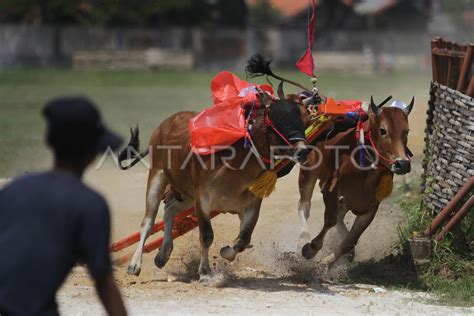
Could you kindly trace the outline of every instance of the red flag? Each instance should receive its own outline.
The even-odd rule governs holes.
[[[315,77],[314,72],[314,62],[312,54],[312,50],[314,42],[315,17],[315,0],[312,0],[312,14],[309,22],[308,29],[308,48],[302,57],[297,61],[296,65],[300,71],[306,74],[311,77]]]

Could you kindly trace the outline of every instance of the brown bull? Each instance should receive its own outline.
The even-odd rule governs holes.
[[[361,235],[372,221],[382,199],[391,192],[393,178],[393,174],[404,174],[410,171],[410,154],[407,147],[407,139],[409,130],[408,121],[408,116],[413,106],[414,98],[408,106],[398,101],[394,106],[383,108],[376,107],[372,99],[369,110],[369,118],[363,125],[365,131],[370,136],[366,142],[367,148],[364,155],[369,167],[362,171],[358,164],[359,148],[355,128],[337,135],[328,141],[318,143],[317,148],[309,154],[307,162],[301,169],[299,176],[299,183],[300,199],[298,205],[298,212],[303,224],[300,239],[300,244],[306,243],[302,249],[302,255],[307,259],[313,258],[322,247],[324,238],[328,230],[337,224],[338,229],[344,236],[339,246],[328,256],[322,259],[322,263],[330,265],[343,255],[351,253],[349,260],[353,260],[353,250]],[[319,180],[325,206],[324,225],[320,233],[310,243],[307,225],[311,204],[311,198],[317,180]],[[349,232],[344,223],[343,219],[349,209],[357,216]]]
[[[208,259],[208,251],[214,236],[210,218],[211,211],[229,212],[238,214],[241,220],[240,231],[232,246],[223,247],[220,252],[221,256],[231,261],[248,246],[259,215],[262,200],[249,191],[249,185],[263,173],[268,165],[265,157],[271,157],[272,146],[285,145],[284,139],[294,145],[275,154],[295,157],[298,161],[305,161],[308,151],[305,146],[304,130],[309,123],[309,112],[298,103],[286,100],[273,101],[269,107],[258,110],[250,133],[254,146],[245,146],[244,140],[238,141],[227,150],[219,151],[213,156],[200,156],[193,154],[190,145],[190,136],[187,122],[198,113],[192,112],[179,112],[166,119],[153,133],[149,142],[149,149],[152,155],[146,193],[146,212],[142,222],[138,247],[128,268],[128,273],[138,275],[140,272],[143,247],[155,220],[160,202],[163,196],[166,186],[170,185],[175,193],[172,200],[165,204],[164,221],[164,242],[155,258],[155,264],[161,269],[169,259],[173,246],[171,231],[174,217],[184,210],[194,206],[199,225],[201,248],[201,257],[199,273],[201,279],[206,279],[212,274]],[[131,146],[138,150],[138,132],[132,133]],[[125,159],[124,154],[120,156],[120,163]],[[137,157],[142,158],[147,152]]]

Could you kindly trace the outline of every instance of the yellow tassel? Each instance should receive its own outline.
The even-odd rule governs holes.
[[[313,118],[312,124],[305,130],[305,134],[306,138],[308,138],[313,134],[318,131],[319,128],[325,123],[330,120],[329,116],[324,115],[320,115],[318,116]]]
[[[260,198],[264,198],[269,196],[275,189],[276,184],[277,180],[277,175],[275,171],[271,170],[267,170],[261,174],[258,178],[251,182],[248,188],[256,197]]]
[[[384,173],[381,177],[377,186],[375,195],[376,199],[380,202],[388,196],[390,195],[393,189],[393,182],[392,175],[388,173]]]

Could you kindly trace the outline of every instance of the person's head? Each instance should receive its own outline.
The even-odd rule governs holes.
[[[44,107],[42,112],[47,122],[47,127],[46,140],[54,154],[56,164],[82,170],[86,168],[94,159],[98,153],[104,152],[108,148],[115,150],[121,145],[122,139],[117,135],[106,128],[102,122],[100,114],[93,102],[84,97],[61,97],[50,101]]]

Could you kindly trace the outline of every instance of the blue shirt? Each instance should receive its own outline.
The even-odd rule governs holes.
[[[110,235],[110,216],[108,207],[104,199],[97,193],[83,184],[79,179],[71,175],[51,172],[45,172],[22,177],[6,186],[0,193],[0,315],[57,315],[56,292],[78,260],[86,263],[91,275],[95,279],[111,274],[111,262],[108,250]]]

